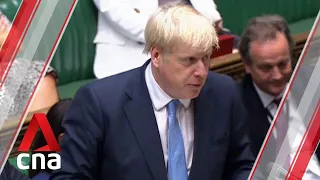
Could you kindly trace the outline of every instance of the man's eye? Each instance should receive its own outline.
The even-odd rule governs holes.
[[[272,66],[264,65],[266,66],[261,66],[260,69],[264,71],[268,71],[272,69]]]
[[[281,62],[279,65],[279,69],[283,69],[287,67],[288,63],[289,62]]]
[[[189,56],[188,61],[192,62],[196,61],[196,58],[194,57],[190,57]]]
[[[193,57],[188,57],[190,58],[186,58],[184,61],[184,63],[185,65],[189,65],[193,64],[196,60],[197,59]]]
[[[210,59],[208,55],[205,56],[201,59],[204,61],[206,61],[210,60]]]

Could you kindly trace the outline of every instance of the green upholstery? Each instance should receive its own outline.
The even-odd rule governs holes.
[[[22,0],[0,0],[0,8],[1,12],[7,16],[10,21],[12,21],[13,20],[17,10]]]
[[[303,32],[310,31],[315,18],[319,12],[320,4],[320,0],[258,0],[247,0],[243,1],[237,0],[215,0],[219,11],[224,20],[224,26],[229,29],[236,34],[241,35],[243,31],[243,28],[247,25],[248,19],[253,17],[258,16],[265,14],[279,14],[285,17],[289,24],[298,24],[296,25],[290,26],[292,32]],[[309,18],[311,23],[304,26],[306,22],[302,22],[300,26],[298,21],[303,21]]]
[[[63,85],[60,85],[58,88],[58,89],[60,93],[60,95],[59,93],[61,99],[70,98],[72,98],[75,94],[79,87],[83,86],[84,85],[93,81],[95,80],[93,79],[87,79],[83,80],[77,81]]]
[[[94,79],[93,68],[93,64],[95,53],[95,46],[93,42],[97,29],[97,11],[94,4],[92,0],[80,0],[77,5],[72,15],[68,25],[66,29],[55,54],[51,63],[51,66],[55,68],[59,75],[59,93],[61,98],[72,98],[77,90],[86,83],[90,82]]]
[[[58,72],[60,77],[59,80],[59,85],[65,85],[75,81],[94,78],[93,71],[93,61],[95,53],[95,47],[93,43],[94,38],[97,30],[97,12],[94,5],[92,0],[80,0],[77,5],[72,15],[68,25],[61,40],[57,50],[54,56],[51,64]]]
[[[290,29],[292,34],[297,34],[305,32],[308,30],[312,30],[311,29],[315,21],[315,18],[317,17],[314,17],[310,18],[298,21],[298,22],[291,23],[289,26]]]

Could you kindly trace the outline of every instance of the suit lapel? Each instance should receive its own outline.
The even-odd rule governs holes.
[[[140,77],[133,79],[130,84],[127,88],[127,94],[130,100],[125,104],[124,109],[135,136],[151,172],[155,180],[163,180],[167,179],[166,171],[160,137],[155,117],[151,100],[146,84],[144,74],[148,61],[143,68],[140,68]]]
[[[246,75],[244,78],[243,85],[243,90],[242,88],[243,94],[244,102],[246,105],[248,113],[251,138],[252,140],[252,144],[254,149],[254,154],[257,155],[257,154],[261,148],[262,145],[270,126],[270,123],[267,117],[267,115],[265,109],[261,100],[256,90],[253,85],[252,79],[250,75]],[[275,141],[274,137],[270,135],[270,139],[267,144],[271,143],[273,143],[269,141]],[[267,148],[271,150],[273,149],[271,148]]]
[[[205,154],[210,146],[211,132],[214,132],[211,125],[213,120],[212,118],[215,117],[215,114],[220,114],[214,106],[216,101],[204,87],[203,89],[198,97],[194,99],[194,150],[191,170],[190,172],[189,179],[195,180],[199,177],[203,177],[203,174],[207,174],[204,162],[206,162],[206,154]]]

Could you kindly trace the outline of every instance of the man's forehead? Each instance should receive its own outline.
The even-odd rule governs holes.
[[[250,55],[253,61],[274,61],[284,59],[290,59],[290,51],[289,46],[285,46],[283,43],[282,45],[270,43],[271,42],[267,42],[263,44],[261,43],[253,43],[251,46],[251,48]]]
[[[177,46],[172,48],[171,51],[173,53],[178,54],[176,55],[191,56],[202,56],[207,55],[212,53],[212,49],[208,48],[210,49],[195,48],[182,45],[183,46]]]
[[[273,58],[255,58],[257,59],[253,61],[254,63],[259,64],[263,64],[276,65],[285,61],[291,60],[289,55],[282,55],[284,56],[280,56]]]

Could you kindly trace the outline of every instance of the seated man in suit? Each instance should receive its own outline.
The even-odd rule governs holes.
[[[292,72],[292,56],[294,47],[294,43],[289,30],[288,25],[283,17],[276,15],[268,15],[257,17],[250,20],[248,25],[243,34],[239,46],[239,50],[243,60],[246,72],[244,79],[239,85],[242,95],[243,100],[249,115],[249,135],[251,142],[251,147],[254,155],[257,157],[262,146],[270,126],[277,111],[278,106],[283,95]],[[280,147],[284,148],[287,144],[290,155],[287,160],[286,167],[291,163],[295,152],[292,147],[296,146],[294,142],[285,137],[288,131],[290,120],[293,114],[288,113],[281,122],[288,125],[280,127],[280,120],[272,131],[272,135],[269,139],[268,144],[264,154],[269,154],[272,159],[267,159],[258,163],[267,171],[266,165],[270,162],[275,161],[277,153],[280,152]],[[319,178],[319,170],[317,159],[313,158],[307,172],[309,178],[315,177]],[[288,109],[294,109],[292,105],[293,99],[290,102],[286,100],[283,111],[290,112],[294,112]]]
[[[150,53],[151,59],[139,68],[99,80],[80,89],[77,93],[69,111],[66,115],[62,125],[65,131],[61,144],[61,169],[54,172],[51,179],[87,179],[138,180],[192,180],[247,179],[253,165],[254,160],[249,147],[249,142],[244,129],[246,117],[236,85],[232,79],[224,75],[219,75],[208,71],[212,47],[216,47],[218,43],[216,31],[208,19],[189,6],[169,4],[160,8],[152,15],[147,24],[145,33],[146,41],[145,52]]]

